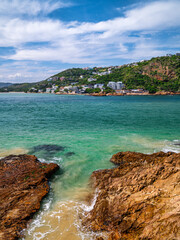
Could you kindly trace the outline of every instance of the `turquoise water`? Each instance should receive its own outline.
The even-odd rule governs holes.
[[[53,196],[53,206],[65,201],[70,201],[75,192],[81,192],[81,189],[86,189],[89,177],[92,171],[99,169],[113,167],[109,160],[113,153],[120,151],[138,151],[146,153],[151,153],[159,151],[173,151],[180,152],[180,146],[178,145],[180,141],[180,96],[123,96],[115,97],[67,96],[47,94],[0,94],[0,157],[4,156],[10,153],[29,153],[34,154],[43,161],[49,162],[53,161],[61,165],[61,170],[55,177],[52,182]],[[36,239],[32,231],[28,239]],[[51,237],[42,235],[44,237],[38,239],[51,239]],[[48,147],[43,145],[51,145],[52,149],[47,151]],[[58,239],[66,239],[62,237]]]

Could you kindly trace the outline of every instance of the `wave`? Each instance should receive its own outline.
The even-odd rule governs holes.
[[[164,152],[169,152],[170,151],[171,152],[180,153],[180,140],[175,140],[171,141],[172,142],[168,141],[164,142],[166,143],[162,150]]]

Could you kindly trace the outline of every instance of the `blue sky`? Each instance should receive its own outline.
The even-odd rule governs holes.
[[[43,80],[65,69],[75,67],[120,65],[126,63],[147,59],[156,56],[162,56],[168,53],[175,53],[180,51],[180,16],[179,12],[180,8],[180,0],[148,0],[144,1],[130,0],[0,0],[0,82],[33,82]]]

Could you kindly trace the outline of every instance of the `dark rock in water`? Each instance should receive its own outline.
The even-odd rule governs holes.
[[[31,219],[34,213],[38,211],[40,207],[40,203],[43,198],[49,191],[48,178],[59,169],[59,165],[52,163],[49,164],[45,163],[41,163],[35,156],[31,155],[20,155],[18,156],[12,155],[7,157],[0,160],[0,224],[0,240],[14,240],[19,238],[22,230],[27,227],[27,222]]]
[[[90,229],[94,231],[105,231],[109,232],[109,236],[108,240],[121,240],[119,239],[130,240],[151,239],[155,240],[180,239],[180,215],[179,211],[180,207],[180,153],[167,152],[169,153],[160,152],[152,154],[146,154],[131,152],[120,152],[113,155],[110,161],[118,165],[115,168],[96,171],[92,174],[91,179],[93,187],[98,189],[98,195],[93,208],[86,216],[83,223]]]
[[[46,144],[48,145],[44,144],[46,145],[40,145],[33,147],[32,151],[37,152],[41,151],[54,152],[64,151],[65,147],[57,145]]]
[[[68,152],[64,155],[67,157],[70,157],[76,154],[73,152]]]
[[[180,143],[173,143],[175,144],[173,145],[180,146]]]
[[[57,145],[49,144],[45,144],[43,145],[38,145],[33,147],[29,152],[29,154],[38,155],[38,157],[48,159],[52,158],[57,153],[65,150],[65,148],[66,147]]]

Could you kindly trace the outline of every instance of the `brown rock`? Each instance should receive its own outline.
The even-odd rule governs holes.
[[[120,234],[116,231],[117,232],[112,232],[109,236],[108,240],[120,240],[121,238]]]
[[[94,171],[91,177],[93,187],[98,188],[99,192],[96,202],[92,211],[90,211],[84,222],[92,231],[103,231],[112,232],[109,236],[109,240],[124,239],[132,240],[141,239],[165,240],[168,239],[180,239],[180,158],[180,154],[169,152],[168,153],[160,152],[149,155],[140,153],[130,152],[120,152],[112,156],[111,161],[118,165],[115,169]]]
[[[42,199],[49,191],[48,179],[53,173],[59,169],[59,165],[52,163],[48,164],[39,162],[35,156],[29,155],[21,155],[17,156],[11,155],[0,160],[0,222],[0,239],[5,240],[9,240],[18,239],[22,230],[26,227],[28,220],[32,218],[33,214],[38,211],[40,207],[40,203]]]

